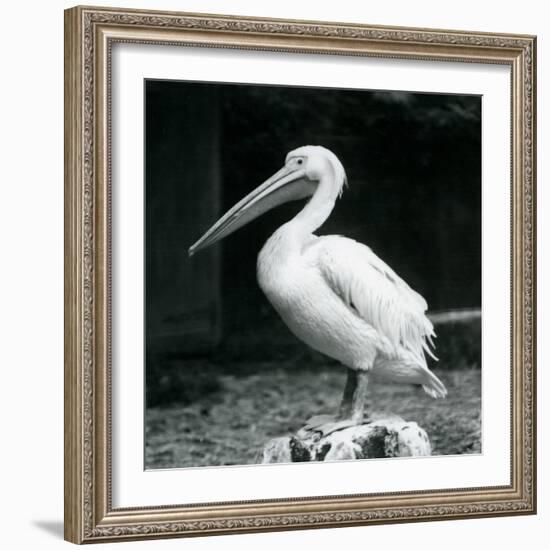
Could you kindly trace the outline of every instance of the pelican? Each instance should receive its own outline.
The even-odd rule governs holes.
[[[257,262],[257,280],[263,292],[294,335],[314,349],[338,361],[347,367],[348,375],[338,416],[320,429],[325,435],[335,430],[365,422],[367,388],[371,378],[391,382],[421,385],[427,394],[434,398],[444,398],[447,393],[445,386],[427,367],[426,354],[432,356],[434,329],[426,314],[427,302],[365,245],[344,236],[318,236],[314,234],[329,217],[347,182],[345,170],[336,155],[322,146],[303,146],[288,153],[283,167],[224,214],[189,250],[189,255],[214,244],[272,208],[289,201],[311,198],[295,217],[275,231],[260,251]]]

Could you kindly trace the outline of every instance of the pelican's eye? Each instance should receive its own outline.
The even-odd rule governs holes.
[[[297,164],[301,165],[302,163],[303,165],[303,160],[302,158],[298,158],[297,160]]]

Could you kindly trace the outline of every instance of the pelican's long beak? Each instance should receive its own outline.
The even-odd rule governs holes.
[[[211,245],[220,240],[269,210],[283,203],[304,198],[311,195],[314,191],[313,184],[305,178],[305,169],[285,166],[275,174],[236,204],[225,214],[194,244],[189,249],[190,257],[196,252]]]

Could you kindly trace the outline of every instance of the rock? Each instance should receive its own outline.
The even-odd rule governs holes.
[[[336,428],[333,420],[327,417],[314,417],[294,435],[272,439],[265,445],[260,458],[260,463],[278,463],[320,461],[353,460],[357,459],[420,456],[431,456],[431,446],[426,432],[415,422],[408,422],[397,416],[391,415],[374,415],[365,422],[355,426]]]

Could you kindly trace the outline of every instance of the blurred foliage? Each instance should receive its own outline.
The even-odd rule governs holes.
[[[349,90],[255,86],[224,86],[223,101],[225,133],[229,139],[223,142],[231,151],[231,155],[225,155],[228,166],[238,163],[242,166],[264,168],[267,159],[274,158],[281,162],[286,152],[298,146],[323,142],[338,155],[342,155],[345,167],[352,158],[347,158],[338,149],[339,141],[348,139],[368,147],[369,151],[362,151],[372,160],[380,153],[384,153],[381,163],[386,166],[404,163],[407,167],[431,163],[438,160],[437,152],[446,141],[455,147],[471,142],[470,147],[474,150],[480,145],[480,98],[476,96],[410,93],[406,92],[372,92]],[[359,147],[354,147],[355,155],[361,154]],[[250,151],[256,151],[256,155],[249,155]],[[234,155],[241,157],[238,162]]]

